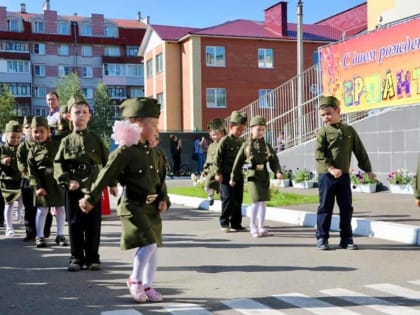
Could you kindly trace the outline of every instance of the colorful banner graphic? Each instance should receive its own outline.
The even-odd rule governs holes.
[[[346,41],[320,48],[320,60],[322,75],[322,89],[326,95],[334,95],[341,101],[341,109],[342,113],[367,110],[385,107],[420,103],[420,18],[413,20],[373,31]]]

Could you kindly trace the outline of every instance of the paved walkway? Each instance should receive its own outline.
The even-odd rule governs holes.
[[[416,206],[413,195],[399,194],[394,194],[388,191],[383,191],[374,193],[364,193],[354,192],[353,197],[354,213],[352,225],[355,234],[360,235],[380,238],[413,245],[420,245],[420,208]],[[266,216],[267,220],[272,220],[309,227],[315,227],[316,223],[316,214],[317,204],[307,204],[303,205],[288,206],[283,208],[268,208]],[[214,205],[209,207],[207,201],[199,198],[192,198],[183,196],[171,195],[171,201],[176,204],[180,204],[196,208],[205,209],[213,211],[220,211],[220,202],[216,201]],[[300,194],[318,194],[318,189],[299,189],[289,187],[285,188],[281,188],[281,192],[292,192]],[[169,188],[171,185],[184,186],[191,185],[191,180],[174,179],[167,181]],[[331,230],[338,231],[338,216],[334,215]],[[247,214],[246,205],[243,206],[243,215]],[[333,211],[338,214],[338,207]]]

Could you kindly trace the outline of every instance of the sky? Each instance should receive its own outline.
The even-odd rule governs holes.
[[[137,19],[137,11],[141,12],[142,17],[150,16],[150,24],[154,24],[203,28],[212,26],[232,20],[241,19],[264,21],[264,10],[279,2],[279,0],[159,0],[50,0],[50,9],[56,11],[60,15],[72,15],[76,13],[80,16],[89,16],[93,13],[103,14],[105,18]],[[365,2],[364,0],[303,0],[303,24],[311,24]],[[0,0],[0,6],[7,7],[7,11],[20,11],[20,3],[25,3],[27,13],[41,13],[44,0]],[[297,0],[288,0],[288,21],[293,23],[297,21]]]

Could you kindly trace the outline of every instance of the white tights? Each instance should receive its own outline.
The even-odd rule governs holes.
[[[138,249],[134,258],[132,274],[131,273],[130,279],[133,281],[137,281],[142,282],[144,288],[148,288],[152,286],[152,284],[157,267],[157,244],[153,243]]]
[[[260,202],[255,202],[250,205],[250,232],[252,233],[256,233],[264,231],[264,226],[266,210],[266,202],[264,201],[258,201]]]
[[[12,203],[6,203],[4,207],[4,219],[5,225],[7,230],[13,230],[13,218],[12,214],[13,210],[14,202],[10,202]],[[23,212],[23,202],[21,197],[16,201],[17,205],[17,212],[18,214]]]
[[[35,222],[36,230],[36,238],[43,238],[44,236],[44,230],[46,218],[49,210],[49,207],[38,207],[37,210]],[[65,215],[65,210],[64,206],[58,206],[60,207],[55,207],[56,213],[57,235],[63,235],[64,233]]]

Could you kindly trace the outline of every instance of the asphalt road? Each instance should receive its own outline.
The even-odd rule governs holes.
[[[254,239],[247,233],[222,233],[218,227],[218,214],[203,210],[195,210],[174,206],[164,217],[164,247],[159,249],[158,268],[154,286],[164,295],[164,303],[134,304],[124,283],[131,270],[134,251],[121,251],[119,247],[120,225],[115,213],[104,218],[101,248],[102,271],[66,272],[69,248],[52,246],[45,249],[37,249],[31,244],[23,243],[23,226],[17,226],[17,239],[4,239],[4,229],[0,228],[0,315],[30,314],[35,315],[78,314],[88,315],[195,314],[272,314],[339,314],[420,314],[420,288],[417,282],[420,278],[417,263],[420,254],[417,247],[364,237],[355,238],[361,249],[357,251],[334,249],[330,251],[319,251],[314,247],[314,229],[291,226],[277,222],[267,222],[272,237]],[[333,233],[330,243],[338,244],[338,236]],[[339,291],[338,288],[353,291],[345,301],[347,291]],[[248,225],[248,219],[244,217],[244,224]]]

